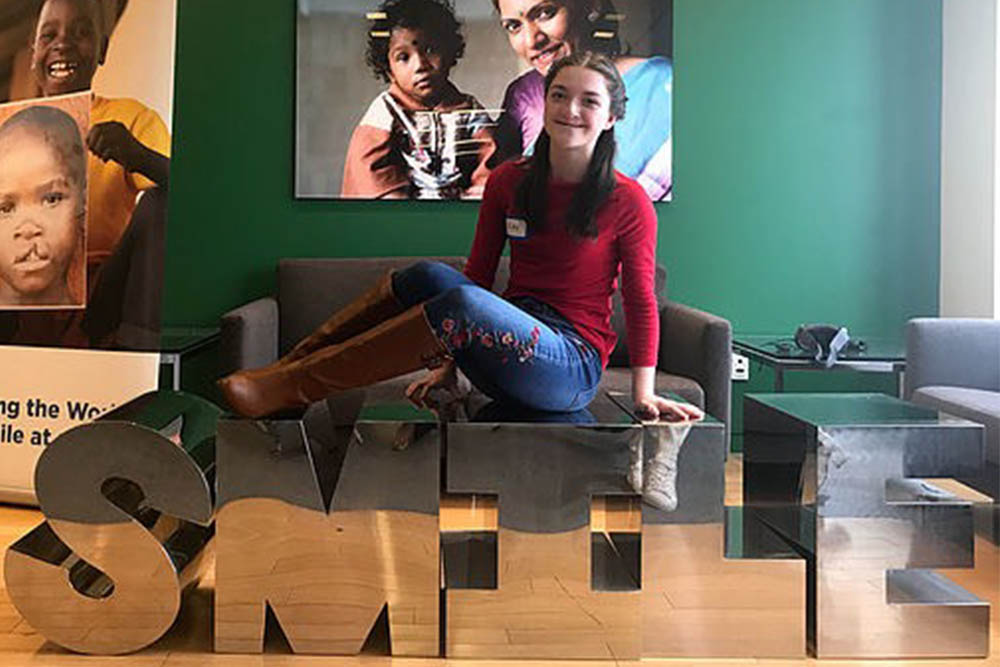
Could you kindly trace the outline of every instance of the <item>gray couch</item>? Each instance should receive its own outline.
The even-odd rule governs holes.
[[[985,428],[985,466],[981,474],[962,481],[994,498],[1000,498],[1000,320],[946,318],[918,318],[908,321],[906,328],[906,365],[904,399],[983,424]]]
[[[360,294],[388,269],[402,268],[420,259],[438,259],[461,269],[465,259],[455,257],[433,258],[394,257],[357,259],[282,259],[277,267],[277,296],[261,298],[224,314],[221,319],[221,348],[223,367],[226,371],[263,366],[272,362],[337,310]],[[666,279],[665,271],[658,267],[657,287],[661,321],[661,334],[656,385],[659,392],[672,392],[701,407],[727,425],[727,442],[730,407],[731,326],[727,320],[666,299],[663,295]],[[630,391],[630,375],[620,299],[616,293],[612,321],[620,340],[602,380],[603,389]],[[375,398],[400,399],[407,383],[416,376],[410,375],[381,383],[371,390]],[[493,291],[501,292],[510,272],[507,258],[502,258]]]

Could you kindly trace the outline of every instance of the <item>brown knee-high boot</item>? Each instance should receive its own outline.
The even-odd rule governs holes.
[[[321,348],[334,344],[341,343],[403,312],[404,308],[395,297],[392,290],[392,271],[387,271],[372,288],[335,313],[311,334],[297,344],[290,352],[280,359],[278,363],[287,363],[301,358]]]
[[[275,363],[263,368],[237,372],[219,381],[220,389],[234,412],[249,417],[260,417],[291,409],[303,408],[338,391],[365,386],[426,367],[436,366],[449,354],[428,323],[423,306],[415,306],[407,311],[341,343],[322,348],[299,359]]]

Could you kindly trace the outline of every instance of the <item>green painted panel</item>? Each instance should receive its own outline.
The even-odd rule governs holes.
[[[669,267],[671,297],[728,317],[739,331],[790,331],[804,321],[836,321],[872,336],[896,336],[909,316],[936,314],[938,307],[941,0],[675,0],[675,202],[660,205],[660,260]],[[293,192],[295,8],[293,0],[179,0],[173,167],[170,198],[165,319],[170,324],[212,324],[222,311],[271,290],[275,260],[284,256],[348,256],[464,254],[471,239],[476,216],[475,204],[294,201]]]

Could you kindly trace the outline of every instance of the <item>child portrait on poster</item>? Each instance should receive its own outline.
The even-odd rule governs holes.
[[[347,197],[445,199],[480,197],[488,174],[485,162],[493,152],[492,120],[474,96],[460,92],[448,78],[451,71],[465,51],[465,41],[448,0],[385,0],[372,15],[373,20],[368,32],[366,60],[375,76],[390,85],[375,98],[353,132],[347,151],[341,195]]]
[[[15,309],[84,306],[86,288],[85,261],[87,175],[86,153],[80,126],[74,117],[55,105],[6,105],[19,109],[0,123],[0,309]]]

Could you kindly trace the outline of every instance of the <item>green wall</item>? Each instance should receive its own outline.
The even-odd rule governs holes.
[[[671,297],[728,317],[738,332],[789,332],[802,321],[837,321],[869,335],[898,336],[907,317],[938,313],[941,0],[675,0],[675,202],[659,206],[659,259],[668,266]],[[294,201],[293,194],[295,0],[180,0],[165,321],[174,324],[213,324],[224,310],[272,290],[275,260],[285,256],[347,256],[465,254],[477,216],[475,204]]]

